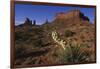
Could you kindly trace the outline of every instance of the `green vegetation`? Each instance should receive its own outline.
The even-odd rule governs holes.
[[[66,47],[65,53],[64,53],[63,57],[63,61],[71,63],[80,63],[88,61],[91,61],[89,60],[90,56],[89,52],[88,52],[83,49],[85,49],[84,46],[83,48],[81,44],[77,44],[71,43],[72,44],[69,43]]]
[[[64,37],[71,37],[76,33],[69,30],[66,30],[64,35],[66,36]]]

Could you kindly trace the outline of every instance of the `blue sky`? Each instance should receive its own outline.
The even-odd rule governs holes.
[[[39,25],[43,24],[46,20],[47,18],[50,22],[51,21],[54,19],[56,13],[61,12],[66,12],[70,10],[78,9],[86,15],[84,16],[88,16],[91,22],[94,22],[95,14],[95,8],[90,8],[80,7],[82,8],[78,7],[64,6],[52,6],[42,5],[38,5],[24,4],[15,4],[15,25],[18,25],[24,22],[26,17],[30,18],[32,20],[36,20],[36,23]]]

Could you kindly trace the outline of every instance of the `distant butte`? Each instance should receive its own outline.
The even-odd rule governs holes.
[[[89,21],[89,18],[83,14],[80,10],[72,10],[70,11],[69,11],[65,13],[64,12],[56,13],[55,20],[58,19],[56,20],[67,19],[65,20],[70,19],[80,20]]]

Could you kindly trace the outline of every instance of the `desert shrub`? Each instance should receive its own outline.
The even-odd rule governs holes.
[[[15,40],[19,40],[20,39],[20,35],[19,34],[23,33],[21,32],[15,32]]]
[[[69,30],[66,30],[64,34],[66,37],[70,37],[74,35],[76,33]]]
[[[37,39],[32,41],[33,47],[42,47],[42,40],[41,39]]]
[[[22,55],[23,55],[26,49],[23,45],[16,45],[15,48],[16,58],[18,58]]]
[[[88,33],[88,31],[89,33],[88,28],[84,27],[85,28],[82,28],[81,27],[80,32],[84,32]]]
[[[15,40],[21,41],[25,41],[29,39],[29,37],[32,37],[32,35],[27,33],[28,32],[24,33],[26,32],[16,32],[15,35]]]
[[[65,52],[63,56],[63,60],[64,62],[75,63],[79,63],[83,62],[90,61],[89,58],[90,60],[90,53],[87,51],[85,51],[85,47],[81,46],[81,44],[79,44],[69,43],[66,47],[66,48]]]

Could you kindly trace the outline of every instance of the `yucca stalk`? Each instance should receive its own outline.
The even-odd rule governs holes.
[[[54,41],[60,45],[63,50],[65,50],[65,46],[66,42],[60,38],[58,32],[54,31],[52,33],[52,37]]]

